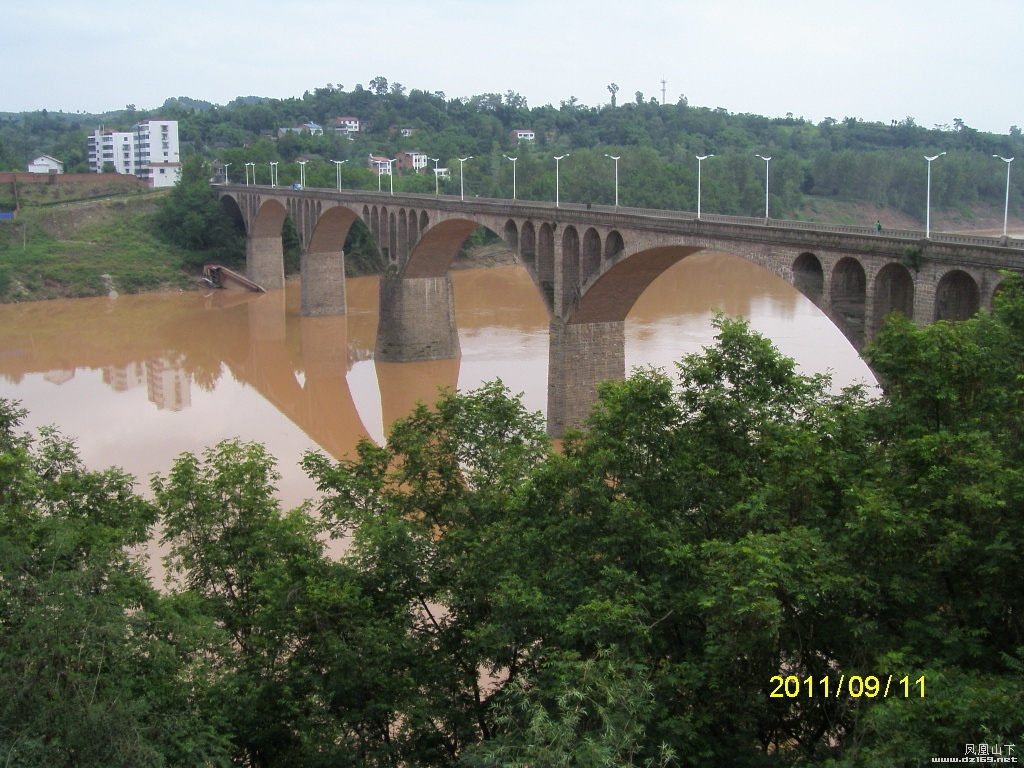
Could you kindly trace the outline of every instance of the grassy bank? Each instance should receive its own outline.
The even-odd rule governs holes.
[[[127,293],[188,288],[195,281],[197,254],[167,244],[156,237],[153,219],[159,194],[149,194],[98,200],[68,205],[24,208],[16,222],[0,222],[0,302],[8,302],[101,295],[108,291],[102,275],[110,275],[115,291]]]

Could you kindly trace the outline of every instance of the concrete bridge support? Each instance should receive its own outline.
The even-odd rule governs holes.
[[[446,274],[440,277],[399,278],[385,277],[380,278],[380,302],[378,328],[375,349],[375,358],[385,362],[407,362],[458,358],[461,353],[454,311],[453,287],[450,275]]]
[[[598,383],[605,380],[622,380],[625,375],[624,333],[625,321],[618,321],[566,324],[556,318],[549,328],[548,412],[548,434],[556,438],[562,437],[567,429],[577,426],[590,411],[597,398],[596,388]]]
[[[305,317],[318,317],[347,314],[346,289],[344,269],[344,252],[336,253],[321,252],[323,253],[303,253],[301,257],[301,315]]]
[[[246,276],[253,281],[268,291],[283,288],[284,284],[283,248],[281,234],[276,235],[250,236],[246,238]]]

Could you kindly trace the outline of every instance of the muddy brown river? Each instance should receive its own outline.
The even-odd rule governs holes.
[[[90,469],[116,465],[136,475],[144,489],[152,472],[166,473],[178,453],[200,450],[230,436],[263,442],[277,458],[282,475],[278,494],[287,508],[316,493],[297,464],[304,451],[321,448],[337,458],[353,450],[360,436],[383,441],[387,424],[408,411],[418,399],[433,400],[439,385],[469,389],[499,377],[533,410],[546,410],[549,318],[526,271],[516,266],[453,272],[456,315],[462,350],[460,359],[425,363],[383,363],[372,360],[377,320],[377,278],[355,278],[348,282],[349,315],[335,318],[301,318],[298,284],[264,295],[217,291],[54,301],[0,306],[0,397],[18,399],[30,412],[27,427],[54,424],[74,439]],[[647,365],[671,369],[673,362],[713,341],[710,319],[715,309],[745,317],[807,373],[832,371],[836,388],[855,381],[875,382],[870,372],[844,337],[816,307],[781,279],[735,256],[701,253],[685,259],[655,281],[637,303],[626,321],[626,369]]]

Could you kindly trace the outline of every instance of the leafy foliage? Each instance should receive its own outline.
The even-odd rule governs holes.
[[[194,155],[183,162],[180,179],[162,203],[156,222],[160,236],[168,242],[196,253],[196,264],[214,260],[235,264],[244,259],[244,235],[228,215],[216,197],[213,189],[209,182],[210,172],[209,166],[199,155]]]
[[[375,189],[378,181],[366,165],[369,153],[394,157],[400,149],[421,151],[453,170],[453,179],[440,184],[441,192],[458,193],[457,157],[474,156],[465,166],[467,195],[511,197],[512,167],[502,154],[521,156],[517,177],[520,199],[551,200],[555,193],[554,154],[569,154],[562,165],[562,200],[611,204],[614,200],[614,169],[605,154],[622,156],[620,202],[628,206],[695,210],[698,155],[716,155],[703,168],[703,208],[706,212],[758,216],[764,211],[764,166],[754,153],[771,154],[770,212],[773,217],[792,217],[806,195],[891,206],[921,220],[925,205],[925,154],[949,152],[933,169],[932,204],[939,208],[957,208],[977,202],[1002,205],[1006,170],[992,155],[1015,156],[1024,148],[1024,137],[1015,125],[1003,136],[979,131],[958,120],[928,129],[910,118],[887,124],[829,117],[816,124],[793,116],[777,118],[690,105],[684,96],[675,104],[659,104],[654,100],[616,101],[617,86],[609,85],[610,104],[586,106],[573,96],[559,103],[530,107],[515,90],[450,99],[444,93],[405,88],[378,75],[367,88],[327,85],[288,99],[242,97],[220,108],[186,98],[170,99],[157,111],[125,110],[91,118],[120,130],[147,116],[178,120],[181,134],[204,158],[225,160],[239,176],[248,161],[260,184],[270,183],[270,161],[280,161],[280,184],[298,181],[297,155],[315,155],[306,166],[307,186],[334,188],[338,172],[330,160],[342,161],[341,184],[346,188]],[[69,167],[84,162],[86,117],[40,113],[20,113],[0,122],[0,140],[6,140],[21,164],[42,152],[62,158]],[[407,174],[394,179],[397,191],[434,192],[431,174]],[[338,116],[357,116],[364,128],[355,136],[333,132],[331,122]],[[278,131],[311,120],[325,127],[322,135],[290,131],[278,137]],[[1024,177],[1011,178],[1011,207],[1019,212],[1024,193]],[[536,141],[514,146],[509,132],[526,128],[535,131]]]
[[[826,377],[807,377],[742,321],[716,318],[716,343],[680,362],[675,377],[649,369],[601,387],[599,403],[582,430],[553,452],[537,414],[529,414],[498,382],[466,394],[447,393],[393,425],[386,447],[362,442],[355,456],[336,462],[312,453],[303,462],[323,494],[318,506],[283,512],[274,498],[274,462],[260,446],[228,440],[198,456],[182,455],[166,477],[152,480],[153,502],[137,498],[123,473],[86,473],[67,442],[46,431],[39,448],[13,433],[22,415],[7,402],[0,409],[0,665],[0,755],[11,764],[189,764],[419,766],[919,765],[930,757],[963,755],[963,743],[1020,744],[1024,739],[1024,585],[1022,581],[1024,294],[1020,279],[1007,277],[992,310],[969,321],[922,328],[895,317],[867,354],[886,386],[879,398],[854,387],[834,394]],[[164,595],[152,590],[131,551],[160,519],[172,578]],[[889,695],[835,695],[840,677],[888,679]],[[800,695],[773,697],[775,675],[797,679]],[[346,542],[337,561],[325,554],[326,535]]]

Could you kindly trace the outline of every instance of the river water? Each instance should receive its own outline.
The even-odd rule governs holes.
[[[422,363],[383,363],[372,360],[377,321],[377,279],[371,277],[348,280],[348,315],[334,318],[300,318],[298,284],[264,295],[220,291],[63,300],[0,306],[0,397],[20,400],[29,411],[28,428],[51,424],[75,439],[86,466],[97,469],[116,464],[135,475],[144,487],[153,472],[166,474],[176,456],[185,451],[198,452],[227,437],[261,441],[279,461],[281,503],[290,508],[316,492],[297,464],[305,450],[324,450],[337,458],[352,451],[362,435],[382,442],[387,424],[407,412],[418,399],[433,400],[439,385],[469,389],[499,377],[533,410],[546,410],[549,324],[546,311],[526,271],[516,266],[453,272],[456,314],[462,350],[461,359]],[[871,373],[844,337],[817,308],[783,280],[739,258],[722,254],[699,254],[682,261],[651,284],[626,321],[626,368],[651,365],[671,370],[674,362],[714,340],[710,319],[715,310],[746,317],[807,373],[832,371],[836,388],[857,381],[875,383]]]

